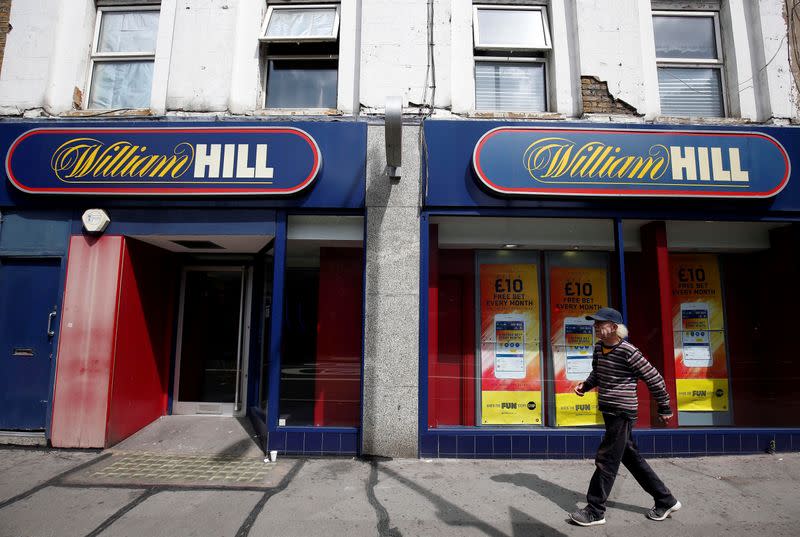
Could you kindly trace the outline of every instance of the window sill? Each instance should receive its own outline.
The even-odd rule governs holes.
[[[80,118],[95,117],[149,117],[154,115],[150,108],[145,109],[100,109],[78,110],[74,110],[66,112],[60,114],[61,117],[76,117]]]
[[[690,118],[686,117],[664,116],[658,116],[654,119],[654,123],[672,124],[679,125],[695,125],[699,124],[708,125],[742,125],[755,123],[751,120],[746,118],[735,118],[731,117],[725,118],[694,117]]]
[[[538,120],[562,121],[567,119],[566,115],[564,114],[553,112],[540,112],[536,113],[518,112],[511,112],[473,111],[468,114],[468,117],[480,119],[515,119]]]
[[[344,116],[343,112],[337,109],[327,108],[264,108],[260,109],[256,109],[253,113],[254,116]]]

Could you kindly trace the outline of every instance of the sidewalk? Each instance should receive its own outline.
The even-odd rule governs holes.
[[[204,457],[200,455],[153,454],[148,460],[146,454],[120,451],[90,452],[0,448],[0,536],[282,536],[497,536],[579,535],[664,536],[734,535],[793,536],[800,534],[800,454],[670,459],[651,459],[652,465],[685,506],[664,522],[651,522],[643,516],[652,503],[623,469],[614,489],[605,527],[581,528],[567,523],[567,513],[581,505],[593,466],[592,460],[428,460],[279,459],[274,465],[252,457]],[[175,470],[188,467],[189,475]]]

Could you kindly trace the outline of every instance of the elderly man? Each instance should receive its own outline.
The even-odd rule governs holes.
[[[587,495],[587,506],[570,514],[571,520],[578,525],[587,526],[605,524],[605,505],[615,480],[621,461],[646,492],[653,496],[656,505],[645,514],[651,520],[663,520],[682,507],[640,454],[632,436],[632,429],[637,417],[638,404],[636,388],[638,379],[643,380],[657,401],[660,422],[666,423],[673,417],[663,377],[645,358],[639,349],[625,340],[628,331],[619,312],[611,308],[601,308],[598,312],[585,318],[594,321],[594,329],[598,340],[595,344],[591,372],[586,380],[575,387],[575,393],[580,396],[597,386],[599,393],[599,407],[605,421],[605,434],[596,454],[596,469],[591,479]]]

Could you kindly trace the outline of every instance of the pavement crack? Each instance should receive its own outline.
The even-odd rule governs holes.
[[[256,504],[246,518],[238,530],[235,537],[247,537],[249,534],[257,518],[270,498],[285,490],[300,470],[304,464],[305,460],[299,460],[283,478],[277,486],[268,490]]]
[[[369,460],[371,468],[369,480],[367,484],[366,491],[369,503],[374,509],[378,519],[377,528],[379,537],[402,537],[401,532],[395,527],[390,527],[390,518],[387,510],[380,502],[377,498],[375,492],[375,487],[378,481],[378,460]]]
[[[101,455],[67,470],[40,484],[31,488],[26,491],[4,501],[0,503],[0,509],[26,498],[47,487],[58,483],[59,481],[72,474],[80,471],[111,456],[111,453]]]
[[[104,531],[120,518],[133,509],[155,494],[161,491],[160,487],[152,487],[147,489],[135,499],[124,506],[117,511],[86,536],[87,537],[95,537]]]

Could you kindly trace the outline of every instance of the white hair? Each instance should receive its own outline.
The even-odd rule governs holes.
[[[619,338],[624,340],[628,337],[629,331],[627,327],[623,324],[617,324],[616,334]]]

